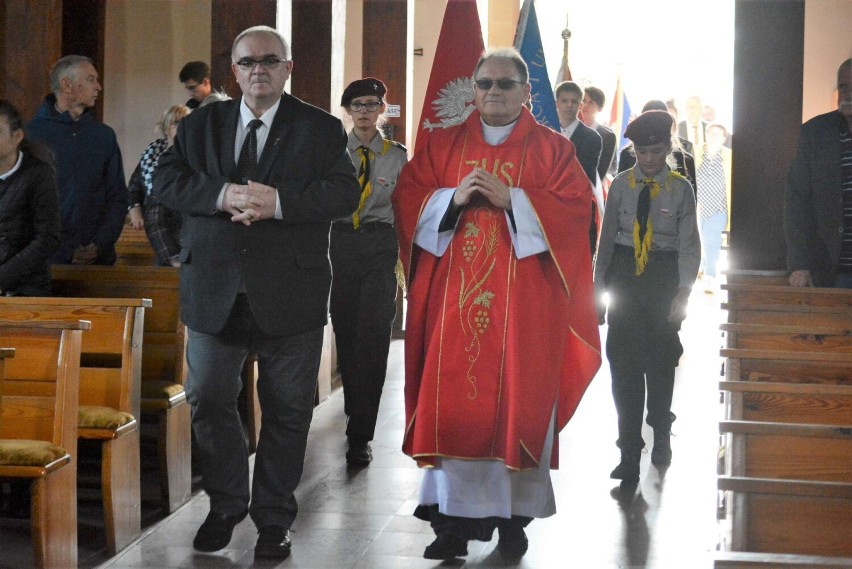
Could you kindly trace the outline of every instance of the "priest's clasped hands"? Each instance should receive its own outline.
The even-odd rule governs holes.
[[[484,196],[495,207],[511,211],[512,209],[510,189],[496,176],[481,168],[476,168],[464,177],[454,193],[453,202],[455,206],[460,207],[468,204],[473,194],[477,192]]]
[[[231,221],[244,224],[248,226],[255,222],[273,218],[275,214],[277,201],[277,193],[276,188],[249,180],[246,185],[230,183],[226,189],[223,201],[223,209],[232,215]]]

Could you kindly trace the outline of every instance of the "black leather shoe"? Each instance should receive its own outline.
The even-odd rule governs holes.
[[[651,454],[651,461],[655,466],[660,467],[670,466],[672,459],[672,452],[670,440],[671,434],[668,428],[664,431],[660,429],[654,429],[654,445]]]
[[[610,477],[614,479],[620,479],[626,483],[638,482],[640,471],[640,455],[641,451],[622,451],[621,456],[621,461],[611,473]]]
[[[234,527],[248,515],[247,509],[239,513],[233,514],[223,514],[211,510],[203,523],[199,528],[194,540],[193,545],[196,550],[204,552],[212,552],[222,549],[227,546],[231,539]]]
[[[368,466],[372,460],[372,453],[369,443],[363,442],[365,443],[353,442],[350,438],[349,447],[346,456],[347,464],[351,466]]]
[[[260,528],[254,554],[256,558],[269,558],[284,559],[290,556],[291,550],[291,536],[289,528],[278,525],[268,525]]]
[[[503,560],[508,561],[517,561],[528,551],[528,539],[522,526],[516,523],[498,526],[499,539],[497,548]]]
[[[425,559],[442,560],[450,560],[467,555],[468,553],[466,541],[452,534],[443,533],[438,535],[434,541],[426,548],[423,555]]]

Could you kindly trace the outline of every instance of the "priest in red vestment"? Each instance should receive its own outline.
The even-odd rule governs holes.
[[[532,519],[556,513],[549,470],[558,466],[558,434],[574,413],[601,360],[588,239],[588,213],[594,196],[569,140],[537,123],[525,106],[530,96],[528,67],[515,49],[501,49],[484,54],[474,70],[475,109],[461,125],[435,132],[403,170],[392,198],[408,288],[405,372],[406,430],[402,449],[425,469],[417,516],[431,522],[437,537],[423,555],[431,559],[452,559],[466,554],[469,539],[490,540],[496,526],[500,536],[498,548],[504,558],[519,559],[529,547],[524,528]]]

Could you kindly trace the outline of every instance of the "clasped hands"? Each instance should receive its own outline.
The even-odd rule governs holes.
[[[232,215],[231,221],[244,224],[248,226],[255,222],[273,218],[275,214],[277,201],[277,193],[276,188],[249,180],[246,185],[234,184],[228,184],[223,201],[223,210]]]
[[[510,189],[494,175],[481,168],[476,168],[462,179],[453,196],[453,204],[458,207],[468,204],[474,193],[478,192],[496,207],[511,211],[512,209]]]

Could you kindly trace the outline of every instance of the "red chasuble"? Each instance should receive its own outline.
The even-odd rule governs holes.
[[[537,124],[526,108],[508,139],[496,147],[484,143],[479,113],[474,112],[463,125],[435,133],[402,170],[393,198],[401,255],[408,281],[408,305],[406,335],[406,430],[402,449],[424,466],[434,465],[435,457],[502,460],[511,469],[535,468],[541,456],[552,412],[556,408],[557,433],[567,424],[601,362],[599,333],[594,303],[588,233],[592,192],[571,143],[559,134]],[[478,196],[463,211],[446,254],[438,258],[412,244],[421,210],[438,188],[456,188],[464,176],[477,166],[496,174],[509,186],[523,189],[544,231],[549,251],[521,259],[516,258],[504,212]],[[558,466],[558,437],[550,465]]]

